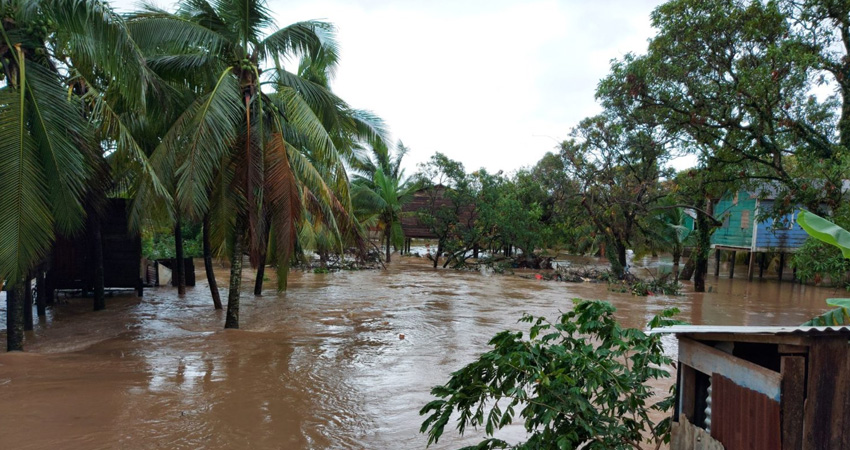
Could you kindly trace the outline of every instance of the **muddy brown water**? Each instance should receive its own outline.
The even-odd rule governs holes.
[[[487,340],[499,330],[524,328],[516,322],[523,312],[552,317],[571,307],[571,297],[612,301],[619,319],[628,326],[641,327],[660,310],[673,305],[681,310],[680,318],[695,324],[753,325],[795,325],[826,309],[823,299],[841,295],[834,290],[794,284],[708,277],[712,293],[642,297],[610,292],[605,284],[548,282],[509,276],[431,269],[425,259],[397,258],[387,270],[320,274],[292,272],[289,292],[276,296],[270,288],[263,297],[252,296],[253,278],[246,272],[240,330],[222,330],[224,314],[213,310],[202,270],[198,270],[199,285],[180,298],[169,288],[148,289],[143,299],[120,295],[108,299],[108,311],[90,313],[91,300],[72,299],[58,305],[27,334],[26,353],[0,354],[0,448],[37,449],[144,448],[417,449],[426,446],[418,410],[430,400],[429,387],[445,382],[450,374],[487,349]],[[435,448],[455,448],[478,441],[474,431],[461,439],[449,428]],[[513,425],[498,435],[511,441],[524,436],[521,425]],[[667,341],[668,352],[675,353],[675,342]],[[224,271],[219,273],[219,284],[226,287]],[[5,310],[0,310],[0,323],[5,324]]]

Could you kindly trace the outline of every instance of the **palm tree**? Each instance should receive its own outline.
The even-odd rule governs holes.
[[[284,70],[279,62],[302,55],[336,64],[336,49],[332,25],[317,21],[300,22],[266,34],[275,27],[265,3],[256,1],[210,3],[205,0],[188,0],[174,13],[151,8],[129,19],[133,36],[146,53],[149,64],[164,78],[190,85],[197,95],[190,105],[181,112],[150,157],[164,182],[174,186],[176,207],[181,215],[197,221],[209,215],[210,237],[220,254],[231,255],[231,276],[225,328],[238,328],[243,250],[250,254],[250,263],[257,265],[265,248],[274,248],[278,265],[278,289],[284,289],[302,210],[305,196],[326,211],[345,211],[351,208],[347,188],[348,180],[341,155],[320,116],[325,112],[339,109],[344,103],[325,88]]]
[[[353,169],[359,173],[353,178],[353,199],[363,221],[376,223],[383,232],[382,242],[386,243],[386,261],[390,262],[392,245],[399,247],[403,245],[404,237],[401,222],[403,205],[409,200],[417,186],[404,176],[404,171],[401,167],[401,162],[408,150],[400,140],[397,144],[394,158],[385,143],[377,142],[372,145],[372,157],[363,159]]]
[[[98,0],[12,0],[3,2],[0,8],[0,167],[0,264],[0,280],[4,280],[10,293],[8,350],[20,350],[24,347],[18,319],[24,305],[19,299],[30,270],[48,254],[56,232],[71,234],[82,228],[86,220],[87,207],[99,194],[106,169],[101,139],[115,139],[116,159],[135,160],[143,166],[145,162],[122,138],[121,123],[113,117],[105,99],[92,93],[108,90],[115,96],[143,111],[145,90],[149,82],[143,60],[119,16]],[[155,178],[149,178],[149,185],[157,192],[161,186]],[[93,189],[94,181],[101,184]]]
[[[655,217],[659,226],[653,228],[649,237],[654,243],[671,252],[673,260],[673,275],[675,280],[678,281],[679,275],[680,260],[691,233],[691,229],[686,226],[686,218],[687,214],[684,209],[676,207],[663,210],[660,214]]]

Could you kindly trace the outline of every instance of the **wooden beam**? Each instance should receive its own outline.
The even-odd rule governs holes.
[[[801,450],[803,441],[804,401],[805,390],[806,362],[804,356],[781,356],[782,391],[780,404],[781,412],[781,426],[782,450]]]
[[[796,346],[806,346],[810,345],[810,338],[802,335],[785,334],[781,335],[767,334],[742,334],[723,332],[705,333],[694,334],[682,333],[677,335],[680,339],[683,337],[691,339],[698,339],[702,341],[717,341],[740,342],[762,343],[773,344],[784,344]]]
[[[686,365],[680,365],[679,370],[679,412],[679,417],[694,417],[695,413],[696,397],[696,373],[695,369]]]
[[[679,338],[679,361],[701,372],[709,375],[717,373],[731,380],[740,386],[763,394],[775,401],[780,402],[780,392],[781,374],[738,357],[733,356],[709,346],[687,338]]]
[[[736,251],[732,251],[731,253],[730,268],[729,278],[734,278],[735,265],[736,261]]]
[[[721,251],[719,248],[715,248],[715,276],[719,276],[721,260]]]
[[[748,280],[752,281],[754,276],[755,261],[756,257],[756,252],[750,252],[749,256],[748,269]]]
[[[805,354],[809,352],[809,347],[804,345],[779,344],[778,349],[778,353],[782,355],[801,354]]]

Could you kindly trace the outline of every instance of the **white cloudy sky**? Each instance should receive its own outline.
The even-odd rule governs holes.
[[[342,59],[333,89],[354,107],[372,110],[385,120],[394,139],[401,139],[411,150],[406,164],[411,172],[437,150],[463,163],[469,171],[482,167],[509,172],[523,166],[531,166],[557,144],[580,119],[601,111],[593,96],[598,80],[607,74],[610,60],[632,52],[644,52],[652,30],[648,15],[662,0],[335,0],[272,0],[268,2],[280,26],[305,19],[324,19],[337,25]],[[117,9],[126,9],[137,3],[132,0],[113,1]],[[157,0],[157,6],[171,7],[171,1]]]

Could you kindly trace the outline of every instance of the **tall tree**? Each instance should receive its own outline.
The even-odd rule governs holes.
[[[346,175],[341,156],[320,115],[344,107],[344,103],[325,88],[284,70],[279,62],[302,55],[336,64],[336,49],[331,24],[315,21],[299,22],[266,34],[275,27],[265,2],[226,3],[191,0],[181,4],[176,14],[152,8],[132,18],[131,31],[159,74],[179,79],[189,72],[196,73],[188,80],[199,85],[197,96],[172,125],[150,158],[164,180],[174,183],[177,207],[183,215],[198,221],[209,213],[212,240],[231,254],[231,277],[225,328],[238,328],[243,249],[250,255],[251,264],[257,265],[262,251],[268,247],[265,235],[275,242],[279,289],[284,289],[303,207],[317,206],[329,221],[334,212],[350,212]],[[275,92],[265,92],[261,88],[266,82]]]
[[[568,172],[580,184],[577,200],[593,224],[597,233],[606,237],[609,261],[613,272],[619,276],[623,274],[627,265],[626,250],[636,244],[638,236],[647,234],[645,220],[665,193],[661,188],[660,179],[670,175],[666,163],[673,154],[671,150],[672,138],[660,128],[649,123],[642,123],[629,116],[620,116],[609,110],[601,115],[586,119],[573,131],[573,138],[561,144],[561,154]]]

